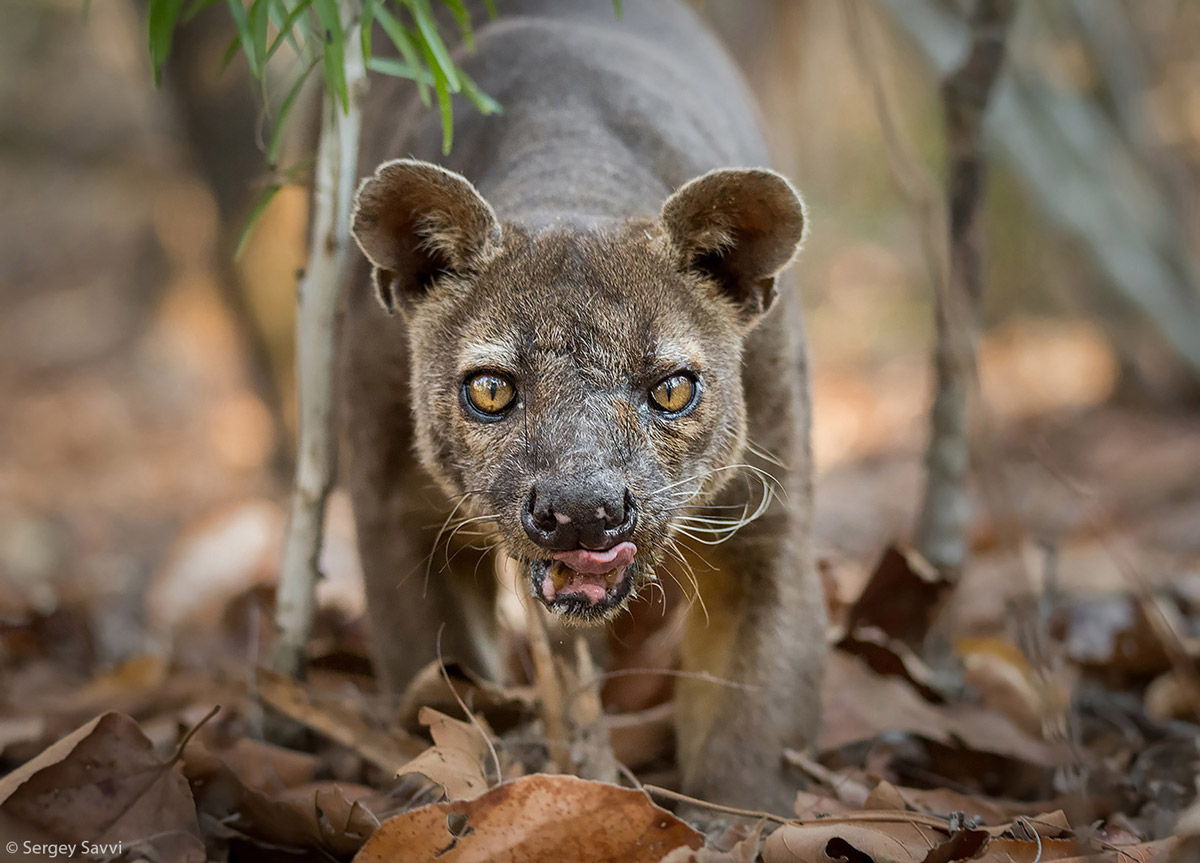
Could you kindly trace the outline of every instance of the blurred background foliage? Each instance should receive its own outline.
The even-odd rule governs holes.
[[[256,83],[244,53],[228,51],[240,38],[226,4],[205,5],[177,31],[155,90],[147,2],[93,1],[85,17],[77,0],[4,0],[0,11],[0,618],[53,612],[84,596],[92,630],[88,648],[107,661],[140,651],[166,618],[154,610],[155,586],[176,577],[203,550],[203,582],[268,583],[275,567],[296,405],[292,377],[294,288],[306,247],[307,177],[316,134],[319,75],[294,92],[286,135],[273,135],[296,75],[315,60],[284,40]],[[987,318],[980,351],[983,391],[1003,449],[992,454],[1014,476],[1016,514],[1031,533],[1079,547],[1079,577],[1100,584],[1112,569],[1094,550],[1095,513],[1130,533],[1165,578],[1196,567],[1200,554],[1200,297],[1195,256],[1200,145],[1200,4],[1180,0],[1023,2],[1011,42],[1011,66],[988,123],[996,167],[990,180]],[[861,0],[864,28],[850,28],[844,4],[827,0],[707,0],[695,3],[724,37],[758,94],[778,165],[807,196],[814,230],[796,272],[809,314],[821,552],[852,570],[888,540],[912,530],[928,401],[932,294],[916,216],[895,182],[863,57],[872,57],[903,132],[936,173],[944,158],[937,81],[960,46],[959,5],[948,0]],[[333,502],[326,566],[333,584],[353,584],[356,568],[345,500]],[[239,257],[233,251],[263,189],[278,185]],[[986,551],[997,517],[981,507],[973,535],[977,550]],[[1086,488],[1050,476],[1063,470]],[[477,109],[457,95],[454,110]]]

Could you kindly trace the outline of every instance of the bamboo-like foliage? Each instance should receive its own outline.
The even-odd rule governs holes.
[[[149,0],[148,43],[156,84],[160,79],[178,28],[209,8],[220,4],[227,9],[236,32],[225,52],[223,68],[241,54],[252,77],[261,83],[266,103],[267,68],[281,53],[289,58],[286,69],[280,73],[286,90],[271,120],[265,147],[266,162],[274,169],[278,164],[288,120],[304,86],[319,67],[325,92],[334,95],[343,112],[349,108],[346,68],[347,40],[355,33],[368,71],[414,81],[424,104],[432,108],[435,101],[442,120],[444,152],[452,146],[453,117],[452,94],[461,94],[484,114],[499,112],[500,108],[453,59],[430,0],[363,0],[354,25],[347,27],[340,0]],[[462,0],[439,0],[450,12],[468,51],[474,46],[470,16]],[[275,179],[265,184],[251,210],[238,250],[246,240],[250,229],[285,182]],[[374,40],[378,35],[384,38],[383,50],[376,54]],[[489,14],[496,15],[494,0],[484,0]],[[276,172],[276,177],[287,177],[289,172]]]

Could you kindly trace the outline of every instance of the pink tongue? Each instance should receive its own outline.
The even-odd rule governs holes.
[[[594,605],[604,599],[607,594],[607,587],[603,578],[575,573],[571,573],[567,580],[557,592],[559,594],[581,594],[586,597],[590,605]]]
[[[554,559],[563,563],[576,573],[595,575],[606,573],[618,567],[627,566],[634,560],[637,550],[633,543],[625,541],[603,552],[580,549],[564,552],[559,552],[553,555]]]

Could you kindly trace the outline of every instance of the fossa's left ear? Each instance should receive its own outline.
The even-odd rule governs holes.
[[[752,324],[770,307],[776,296],[776,277],[793,259],[807,231],[804,204],[794,187],[781,175],[766,169],[718,169],[686,183],[665,202],[660,217],[678,255],[681,268],[697,272],[715,281],[735,304],[744,323]]]
[[[420,160],[402,159],[385,163],[360,185],[355,202],[352,231],[355,239],[374,267],[373,277],[380,301],[390,313],[428,293],[440,273],[467,274],[500,245],[501,229],[493,209],[464,176]]]

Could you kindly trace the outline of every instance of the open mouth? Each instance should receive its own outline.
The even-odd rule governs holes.
[[[604,551],[594,551],[583,549],[556,553],[551,559],[535,560],[530,565],[530,575],[535,594],[550,609],[561,614],[584,618],[600,618],[621,605],[631,592],[634,582],[631,569],[637,550],[632,542],[624,542]]]

